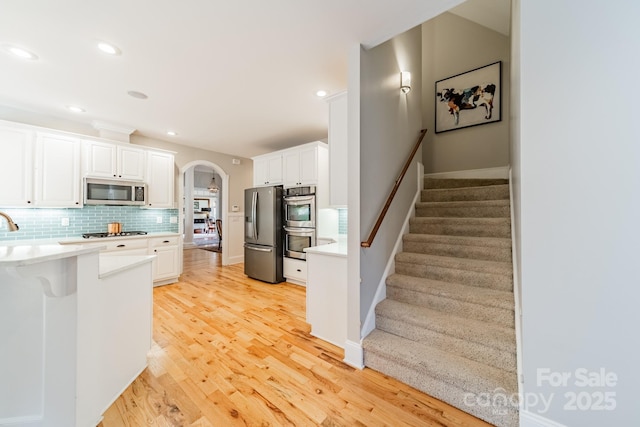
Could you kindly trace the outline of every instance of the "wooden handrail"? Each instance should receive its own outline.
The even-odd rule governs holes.
[[[395,184],[390,194],[387,199],[385,204],[367,240],[361,243],[361,247],[366,248],[370,247],[380,227],[385,216],[402,181],[428,129],[422,129],[418,139],[405,164],[399,176],[395,182]]]

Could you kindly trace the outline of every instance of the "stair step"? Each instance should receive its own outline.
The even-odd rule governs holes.
[[[397,254],[395,258],[396,272],[400,274],[468,285],[507,291],[513,291],[512,266],[508,263],[493,261],[486,261],[412,253],[402,252]]]
[[[463,201],[492,200],[509,199],[509,187],[507,183],[500,185],[492,185],[476,187],[449,188],[441,189],[429,189],[421,191],[421,202],[428,202]]]
[[[510,200],[479,200],[477,201],[464,201],[442,202],[417,202],[415,210],[416,216],[429,217],[489,217],[493,218],[502,217],[506,218],[510,216]]]
[[[487,237],[510,238],[511,232],[510,218],[461,218],[439,217],[415,217],[410,220],[410,232],[420,234],[449,235],[458,236]]]
[[[408,233],[403,236],[403,251],[408,252],[476,259],[507,262],[511,262],[511,240],[506,238],[457,236]]]
[[[515,324],[514,315],[514,297],[512,292],[502,291],[433,280],[399,274],[392,274],[386,278],[387,289],[386,293],[388,299],[419,306],[448,313],[453,315],[497,324],[503,326],[513,328]]]
[[[516,361],[514,329],[499,325],[460,317],[387,298],[376,306],[376,329],[397,335],[460,356],[491,366],[512,372],[516,372]]]
[[[508,179],[460,179],[438,178],[430,178],[424,177],[424,189],[449,188],[472,187],[480,186],[499,185],[508,184]]]
[[[497,426],[505,427],[518,425],[518,415],[517,406],[512,406],[504,399],[492,399],[494,392],[509,398],[517,393],[517,379],[515,373],[492,367],[391,334],[376,329],[363,340],[365,366],[384,373]],[[489,393],[489,400],[493,405],[468,404]]]

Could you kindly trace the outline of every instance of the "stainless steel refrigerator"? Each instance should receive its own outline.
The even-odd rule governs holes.
[[[283,191],[282,187],[258,187],[245,190],[245,215],[244,272],[249,277],[270,283],[278,283],[284,281],[283,272],[282,208],[282,201]]]

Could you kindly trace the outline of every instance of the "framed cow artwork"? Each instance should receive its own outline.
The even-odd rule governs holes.
[[[501,121],[501,60],[494,63],[435,82],[436,99],[435,104],[435,132],[439,133],[489,123]]]

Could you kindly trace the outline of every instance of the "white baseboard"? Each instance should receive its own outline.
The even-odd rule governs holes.
[[[348,340],[346,340],[344,348],[344,353],[345,355],[343,361],[347,364],[358,369],[364,369],[364,356],[363,349],[361,343]]]
[[[498,167],[479,169],[466,170],[425,174],[424,176],[430,178],[447,178],[470,179],[474,178],[491,179],[508,179],[510,166],[504,166],[502,167]]]
[[[520,411],[520,427],[566,427],[565,425],[554,421],[537,414],[526,411]]]
[[[7,418],[0,418],[0,426],[11,426],[15,425],[16,426],[41,425],[43,421],[43,417],[40,415],[32,415],[28,416]]]

